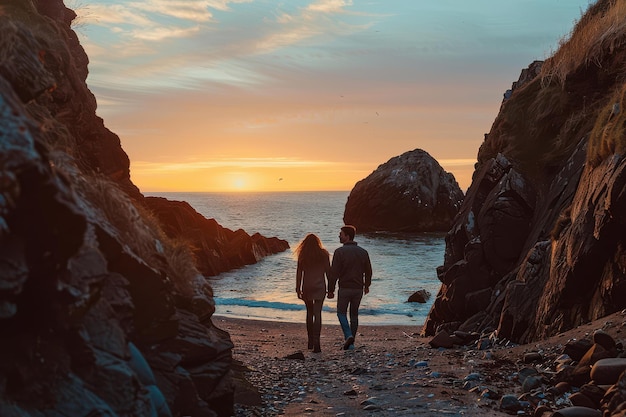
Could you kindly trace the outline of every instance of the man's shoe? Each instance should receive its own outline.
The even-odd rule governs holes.
[[[343,350],[349,350],[351,345],[353,349],[353,345],[355,340],[353,336],[349,336],[345,341],[344,345],[343,346]]]
[[[315,344],[312,352],[315,353],[319,353],[321,352],[321,348],[319,343]]]

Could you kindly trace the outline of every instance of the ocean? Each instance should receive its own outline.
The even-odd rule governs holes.
[[[344,208],[349,192],[266,192],[244,193],[146,193],[146,195],[166,197],[171,200],[186,201],[206,218],[214,218],[221,225],[232,230],[243,229],[249,234],[258,232],[267,237],[277,237],[288,241],[290,250],[266,257],[258,263],[208,278],[214,290],[217,315],[253,319],[304,322],[306,312],[303,302],[296,297],[295,288],[296,261],[293,257],[293,250],[308,233],[315,233],[331,253],[339,246],[338,233],[342,225]],[[445,247],[445,233],[374,233],[358,234],[354,240],[369,252],[373,268],[373,277],[369,295],[364,295],[360,310],[360,325],[422,325],[440,287],[435,268],[443,263]],[[325,301],[322,316],[322,323],[336,323],[336,297]],[[421,289],[429,291],[431,296],[426,304],[407,302],[408,296]]]

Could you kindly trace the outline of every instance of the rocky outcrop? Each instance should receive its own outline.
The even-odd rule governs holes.
[[[213,326],[214,301],[212,290],[196,267],[188,247],[172,230],[168,236],[145,204],[144,197],[129,179],[129,162],[117,136],[108,130],[96,115],[96,101],[86,85],[88,59],[70,26],[75,14],[59,0],[2,1],[0,17],[0,217],[0,397],[0,416],[82,415],[133,416],[227,416],[233,414],[232,342],[229,334]],[[213,272],[250,262],[274,251],[284,250],[284,243],[240,231],[229,233],[215,225],[216,249],[221,246],[228,261],[214,267]],[[165,204],[160,217],[175,216],[176,203]],[[196,224],[201,216],[196,213],[178,218]],[[199,235],[206,242],[212,238]]]
[[[520,342],[538,340],[626,308],[626,185],[623,130],[626,85],[621,70],[626,60],[625,35],[605,26],[606,33],[596,33],[600,39],[611,39],[610,43],[591,44],[588,51],[596,60],[586,57],[579,62],[566,64],[574,48],[580,53],[584,40],[590,42],[588,25],[617,12],[612,2],[600,1],[589,9],[572,34],[571,46],[567,43],[537,71],[537,62],[522,75],[501,107],[500,112],[479,151],[476,171],[460,212],[447,236],[444,264],[437,270],[442,286],[429,314],[423,330],[427,335],[442,331],[496,331],[499,337]]]
[[[366,178],[358,182],[351,191],[344,212],[344,223],[354,225],[359,232],[378,231],[405,232],[448,231],[463,199],[463,194],[452,174],[445,172],[433,157],[424,151],[417,149],[393,158],[381,165]]]
[[[205,276],[213,276],[225,271],[244,265],[254,264],[264,257],[288,249],[289,245],[287,241],[276,238],[266,238],[257,233],[251,236],[241,229],[235,231],[222,227],[213,219],[207,219],[195,211],[188,203],[180,201],[172,201],[159,197],[145,197],[146,204],[160,220],[166,233],[173,238],[182,238],[192,243],[193,252],[197,267]]]

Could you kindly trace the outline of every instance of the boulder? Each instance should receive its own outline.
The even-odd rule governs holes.
[[[448,231],[461,205],[463,194],[452,174],[445,172],[435,159],[420,148],[393,158],[381,165],[367,177],[356,184],[349,194],[344,213],[344,223],[354,225],[359,232],[378,231],[401,232]]]
[[[410,302],[426,303],[430,297],[431,296],[430,292],[424,289],[417,291],[410,296],[409,297],[407,301]]]

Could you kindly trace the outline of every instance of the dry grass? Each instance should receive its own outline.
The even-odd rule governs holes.
[[[120,240],[149,265],[157,269],[163,270],[171,280],[176,292],[184,297],[190,297],[203,291],[196,288],[197,278],[200,274],[195,265],[195,261],[189,246],[184,240],[170,238],[162,231],[158,219],[148,210],[134,203],[115,183],[103,177],[92,177],[81,182],[80,189],[89,202],[98,209],[120,235]]]
[[[600,0],[591,6],[576,24],[568,37],[564,37],[560,42],[557,52],[543,64],[540,76],[544,85],[548,85],[555,79],[562,85],[564,85],[566,77],[580,66],[594,64],[600,66],[605,56],[626,43],[626,0]]]
[[[609,102],[600,112],[596,120],[594,127],[591,132],[587,153],[587,160],[593,167],[597,166],[607,157],[615,153],[623,153],[626,148],[626,140],[625,136],[626,128],[626,85],[622,85],[620,89],[614,94]]]

